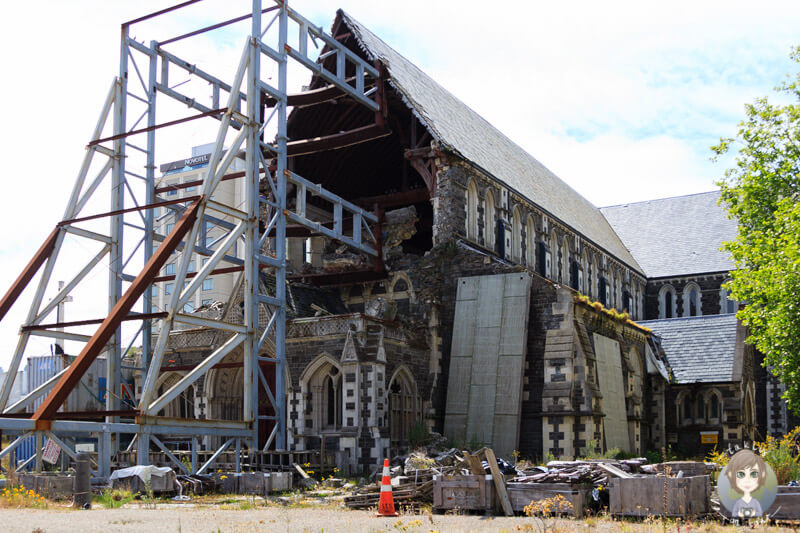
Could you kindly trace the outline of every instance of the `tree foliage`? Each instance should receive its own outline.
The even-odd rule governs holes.
[[[786,397],[792,410],[800,413],[800,72],[776,88],[781,103],[770,102],[765,96],[746,106],[746,117],[739,124],[736,138],[721,139],[719,145],[712,147],[717,156],[738,148],[734,166],[725,172],[725,178],[719,184],[721,188],[721,201],[738,223],[738,234],[736,240],[723,244],[731,254],[736,266],[726,286],[736,300],[748,303],[737,315],[750,329],[749,341],[765,355],[765,361],[787,386]],[[791,53],[792,60],[800,64],[800,46]]]

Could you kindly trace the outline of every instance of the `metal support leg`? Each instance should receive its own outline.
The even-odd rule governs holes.
[[[198,453],[197,455],[198,447],[198,440],[196,436],[193,436],[191,440],[191,473],[196,475],[198,466]]]
[[[35,473],[41,473],[43,468],[42,454],[43,442],[43,433],[40,431],[36,431],[35,434]]]
[[[150,437],[149,432],[142,432],[137,434],[137,465],[150,465],[149,457]]]
[[[100,477],[107,479],[110,475],[111,458],[113,454],[111,447],[112,445],[112,435],[109,427],[105,426],[100,434],[100,438],[102,442],[101,448],[102,452],[98,458],[98,465]]]
[[[235,459],[234,457],[235,465],[235,472],[240,474],[241,470],[241,439],[237,438],[235,441]]]

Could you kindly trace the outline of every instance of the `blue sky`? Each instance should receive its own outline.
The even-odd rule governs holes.
[[[338,7],[345,9],[598,206],[711,190],[728,162],[711,164],[709,146],[723,136],[733,135],[746,103],[767,94],[797,67],[787,58],[792,45],[799,44],[800,1],[765,1],[758,4],[740,1],[606,2],[495,2],[408,0],[402,3],[359,0],[289,0],[292,7],[328,30]],[[60,217],[98,111],[117,67],[119,23],[173,3],[165,1],[82,0],[49,2],[17,2],[7,6],[0,24],[0,56],[6,81],[0,88],[4,109],[5,191],[0,197],[0,223],[4,229],[0,253],[0,280],[13,279]],[[246,12],[248,1],[208,0],[172,18],[136,27],[133,35],[142,41],[175,35]],[[234,27],[173,49],[221,77],[231,77],[243,38]],[[188,155],[191,146],[211,141],[212,132],[197,129],[160,146],[159,163]],[[0,326],[0,365],[6,366],[23,313],[17,308]],[[45,354],[48,345],[44,340],[37,348]],[[292,81],[298,88],[307,78]],[[102,308],[84,314],[102,314]]]

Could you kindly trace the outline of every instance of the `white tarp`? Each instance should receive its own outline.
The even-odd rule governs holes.
[[[606,447],[608,449],[616,447],[624,451],[630,451],[630,444],[629,431],[625,401],[625,390],[621,362],[621,354],[619,344],[616,340],[594,333],[593,337],[598,370],[598,377],[600,389],[603,396],[602,405],[604,416],[604,428]]]
[[[116,470],[110,475],[109,480],[122,479],[129,477],[137,476],[145,483],[149,483],[151,479],[151,476],[159,477],[163,477],[172,473],[172,469],[168,467],[158,467],[150,465],[138,465],[132,467]]]

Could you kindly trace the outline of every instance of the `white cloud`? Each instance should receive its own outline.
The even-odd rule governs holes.
[[[709,164],[707,147],[718,137],[733,133],[744,103],[768,92],[793,67],[786,58],[800,22],[800,3],[774,1],[755,9],[751,2],[549,2],[501,3],[410,0],[388,9],[386,3],[362,0],[297,0],[291,6],[328,29],[337,8],[343,7],[599,206],[708,190],[722,170]],[[6,7],[0,25],[0,55],[5,82],[0,87],[0,98],[4,103],[4,191],[0,198],[0,223],[4,229],[0,252],[0,292],[8,286],[61,216],[101,103],[118,66],[119,23],[172,4],[164,1],[52,1],[15,3]],[[247,12],[249,1],[207,1],[167,18],[134,26],[133,35],[139,40],[162,39]],[[243,39],[227,29],[170,48],[223,78],[231,78]],[[215,128],[192,126],[164,136],[158,152],[158,162],[184,157],[192,145],[209,141]],[[90,293],[105,290],[105,273],[99,269],[88,289],[78,293],[67,316],[72,319],[102,316],[105,305]],[[0,364],[6,365],[16,341],[16,327],[24,320],[24,302],[31,290],[0,326]],[[78,246],[64,256],[64,264],[75,269],[91,250]],[[191,111],[173,105],[170,116],[183,116]],[[87,213],[105,210],[108,206],[100,203],[87,207]],[[46,340],[33,344],[40,353],[48,350]]]

